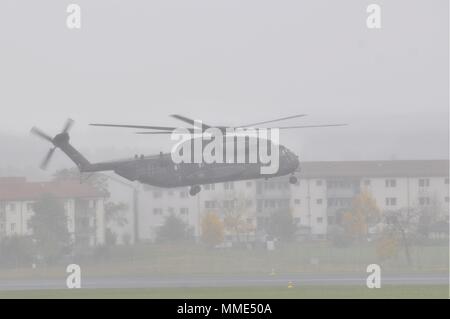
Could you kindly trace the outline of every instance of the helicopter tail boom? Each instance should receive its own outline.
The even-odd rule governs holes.
[[[92,164],[77,150],[69,143],[69,135],[66,133],[62,133],[55,136],[54,141],[54,145],[66,154],[78,167],[81,172],[91,171],[92,167]]]

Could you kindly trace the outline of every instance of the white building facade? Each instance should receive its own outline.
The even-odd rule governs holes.
[[[353,198],[364,189],[371,194],[381,212],[405,209],[416,209],[422,207],[431,206],[448,220],[449,204],[449,160],[397,160],[392,161],[311,162],[301,163],[298,183],[294,185],[289,184],[288,176],[276,178],[203,185],[200,193],[193,197],[189,196],[188,188],[166,189],[151,187],[144,187],[139,200],[139,237],[145,241],[154,241],[158,228],[163,224],[166,217],[173,214],[179,217],[192,227],[194,236],[198,237],[201,233],[201,218],[207,212],[215,212],[222,218],[229,212],[236,210],[243,212],[243,218],[253,232],[249,233],[248,240],[264,239],[264,231],[271,214],[283,209],[290,210],[301,234],[311,239],[326,239],[329,226],[341,223],[342,215],[350,209]]]
[[[50,195],[59,200],[64,204],[64,208],[67,219],[67,228],[75,244],[81,247],[101,245],[105,240],[105,213],[104,209],[105,195],[94,188],[86,184],[82,184],[72,181],[45,182],[41,183],[35,182],[27,182],[25,178],[0,178],[0,240],[5,237],[16,236],[27,236],[32,235],[32,230],[29,226],[29,222],[34,213],[33,208],[33,204],[45,195]]]

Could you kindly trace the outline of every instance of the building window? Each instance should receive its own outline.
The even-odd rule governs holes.
[[[174,212],[174,208],[172,207],[168,207],[167,211],[168,211],[169,214],[173,214]]]
[[[232,200],[224,200],[223,203],[223,207],[226,209],[234,209],[234,202],[236,201]]]
[[[419,203],[421,206],[425,206],[430,204],[430,198],[428,197],[419,197]]]
[[[234,183],[232,182],[225,182],[224,185],[224,189],[227,190],[233,190],[234,188]]]
[[[8,203],[8,210],[11,211],[15,211],[16,209],[16,205],[14,203],[10,203],[9,205]]]
[[[263,200],[259,199],[257,201],[257,211],[260,212],[262,211],[263,205]]]
[[[188,215],[189,211],[189,209],[185,207],[181,207],[183,208],[180,208],[180,214],[183,215]]]
[[[297,205],[300,205],[301,202],[300,199],[294,199],[294,203]]]
[[[419,187],[429,187],[430,183],[429,184],[429,179],[419,179]]]
[[[180,198],[186,198],[187,196],[187,192],[185,191],[181,191],[180,194]]]
[[[272,182],[268,181],[270,182],[264,182],[264,188],[267,189],[272,190],[270,189],[275,189],[275,184],[276,183]]]
[[[156,215],[162,215],[163,211],[162,208],[154,208],[153,210],[153,214]]]
[[[270,208],[276,208],[276,200],[269,200],[269,204]]]
[[[251,181],[247,181],[246,184],[246,185],[249,189],[252,185],[252,182]]]
[[[330,180],[332,181],[327,181],[327,187],[330,188],[351,188],[358,184],[359,186],[359,180],[358,182],[351,180]]]
[[[386,179],[385,182],[385,186],[388,187],[396,187],[396,180],[394,179]]]
[[[10,228],[11,232],[15,232],[16,228],[16,224],[15,223],[11,223],[10,226]]]
[[[215,184],[205,184],[204,187],[205,190],[215,190]]]
[[[90,209],[96,209],[97,203],[97,201],[95,200],[89,200],[89,204],[88,204]]]
[[[248,199],[246,201],[246,206],[247,208],[251,207],[253,203],[252,200]]]
[[[322,184],[322,180],[316,180],[316,186],[321,186]]]
[[[206,200],[205,203],[205,208],[210,209],[215,208],[216,204],[217,203],[213,200]]]
[[[156,198],[161,198],[162,196],[162,192],[158,190],[153,192],[153,197]]]
[[[445,182],[444,180],[445,184],[449,184],[449,178],[445,178]]]
[[[316,202],[318,205],[321,205],[323,201],[322,199],[317,199]]]
[[[169,196],[173,196],[173,190],[168,190],[168,194]]]
[[[323,222],[323,217],[317,217],[317,223],[322,224]]]
[[[329,207],[348,207],[351,205],[352,201],[352,199],[350,198],[329,198],[327,201],[328,208]]]
[[[445,198],[445,202],[448,203],[449,202],[449,198],[447,195]]]
[[[391,198],[386,198],[385,201],[386,206],[396,206],[397,204],[397,199],[394,197],[389,197]]]
[[[369,180],[365,180],[364,183],[365,186],[370,186],[371,185],[371,181]]]

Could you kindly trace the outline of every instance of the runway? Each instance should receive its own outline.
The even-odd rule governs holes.
[[[330,285],[366,285],[367,274],[356,275],[348,274],[306,274],[276,275],[270,275],[246,276],[242,275],[206,276],[195,275],[185,276],[177,276],[111,277],[81,278],[81,284],[82,288],[92,289],[99,288],[147,288],[204,287],[243,287],[284,286],[290,281],[297,286],[301,285],[314,286],[321,285],[325,286]],[[392,274],[381,276],[381,285],[449,285],[449,276],[445,274],[419,274]],[[0,291],[17,290],[29,290],[62,289],[66,289],[66,278],[58,279],[30,279],[0,280]]]

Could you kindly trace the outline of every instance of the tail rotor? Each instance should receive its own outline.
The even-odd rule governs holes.
[[[72,127],[74,123],[73,119],[68,119],[64,125],[61,133],[57,135],[53,138],[35,126],[31,129],[31,133],[53,144],[53,147],[49,149],[49,150],[41,163],[40,168],[44,170],[46,169],[52,158],[55,151],[58,147],[59,142],[68,140],[68,133]]]

